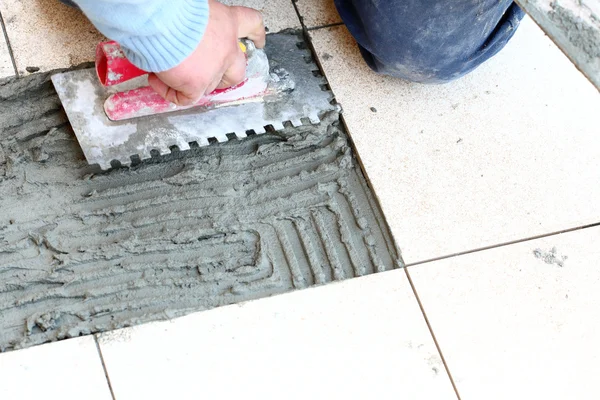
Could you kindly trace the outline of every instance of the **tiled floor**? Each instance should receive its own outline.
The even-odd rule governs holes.
[[[304,24],[308,29],[332,24],[341,23],[342,21],[335,7],[333,0],[297,0],[296,5],[302,18]]]
[[[408,264],[597,222],[600,215],[600,160],[597,112],[600,108],[600,95],[532,21],[527,19],[503,51],[471,74],[460,80],[441,86],[415,84],[376,75],[365,66],[353,40],[344,26],[311,31],[312,40],[334,93],[345,110],[345,120],[405,260]]]
[[[407,268],[409,272],[460,393],[463,399],[591,399],[600,396],[600,348],[598,344],[600,296],[598,289],[600,282],[600,271],[597,267],[600,259],[600,226],[461,256]]]
[[[94,59],[95,45],[104,38],[87,20],[83,14],[79,11],[64,5],[57,0],[3,0],[0,4],[0,11],[3,16],[19,74],[24,76],[32,71],[45,71],[56,68],[67,67]]]
[[[319,398],[368,398],[387,399],[410,398],[453,399],[455,395],[404,271],[396,270],[270,298],[191,315],[172,322],[157,323],[100,335],[100,344],[116,399],[153,398],[195,399],[200,395],[209,398],[240,398],[250,394],[250,398],[266,398],[307,399],[319,394]]]
[[[11,76],[15,74],[8,48],[4,35],[0,31],[0,78]]]
[[[295,13],[293,4],[288,0],[223,0],[222,3],[229,5],[238,5],[250,7],[261,11],[263,15],[265,26],[269,32],[277,32],[288,28],[298,29],[302,27],[297,14]]]
[[[7,353],[0,356],[0,398],[4,399],[35,400],[42,398],[68,400],[78,400],[82,399],[97,400],[108,400],[112,399],[95,340],[92,336],[78,338]]]
[[[598,274],[600,226],[528,240],[562,230],[600,223],[600,145],[596,117],[600,96],[532,22],[527,19],[507,48],[468,77],[444,86],[421,86],[375,75],[363,63],[345,26],[318,28],[340,21],[331,0],[298,0],[296,6],[303,18],[329,82],[344,110],[344,119],[409,268],[196,314],[164,323],[149,324],[99,336],[105,371],[91,336],[0,355],[0,398],[35,398],[41,389],[48,399],[66,393],[62,398],[110,398],[106,376],[107,372],[116,399],[159,398],[197,398],[202,395],[237,396],[256,398],[346,397],[351,398],[456,398],[446,366],[462,399],[547,398],[599,398],[597,332],[600,328]],[[47,70],[89,60],[99,36],[78,13],[50,0],[8,0],[0,4],[20,74],[32,65]],[[287,1],[235,1],[265,9],[265,20],[271,31],[300,26],[293,4]],[[6,61],[5,48],[0,35],[0,69]],[[65,377],[79,377],[64,389]],[[22,394],[21,387],[33,388]]]

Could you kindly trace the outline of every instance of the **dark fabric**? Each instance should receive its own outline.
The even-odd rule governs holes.
[[[525,13],[511,0],[335,0],[336,6],[344,22],[358,43],[361,52],[368,65],[376,72],[422,83],[442,83],[461,77],[474,69],[501,50],[513,35]]]
[[[74,8],[79,8],[75,2],[71,0],[58,0],[64,4]]]

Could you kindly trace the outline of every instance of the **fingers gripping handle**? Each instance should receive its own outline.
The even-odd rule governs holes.
[[[104,86],[112,86],[149,73],[132,64],[126,57],[122,49],[118,43],[114,41],[108,41],[97,44],[95,65],[97,74],[100,81]],[[247,49],[243,42],[239,42],[240,48],[245,54]]]

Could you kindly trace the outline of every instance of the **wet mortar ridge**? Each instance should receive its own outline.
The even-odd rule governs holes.
[[[179,316],[192,312],[397,268],[401,263],[387,226],[363,175],[335,111],[324,115],[319,125],[305,125],[166,155],[128,168],[119,168],[104,172],[86,162],[46,73],[0,81],[0,320],[0,351],[4,351]]]

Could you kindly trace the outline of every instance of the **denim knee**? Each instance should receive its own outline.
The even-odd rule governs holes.
[[[58,0],[62,3],[68,6],[75,8],[79,8],[77,4],[72,0]]]
[[[356,40],[365,61],[376,72],[420,83],[444,83],[460,77],[471,71],[502,49],[514,33],[524,15],[523,11],[511,0],[406,0],[402,1],[390,0],[335,0],[336,6],[346,25]]]

